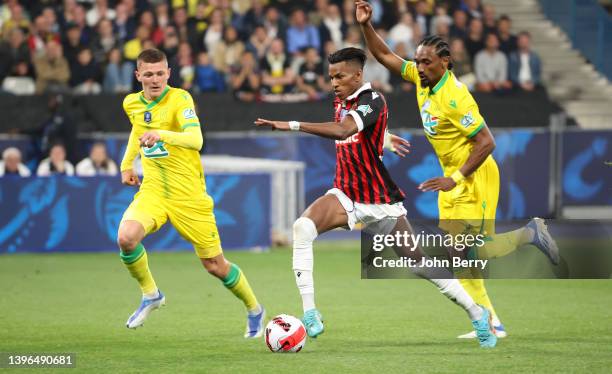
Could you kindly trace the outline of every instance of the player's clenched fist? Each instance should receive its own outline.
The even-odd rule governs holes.
[[[140,185],[140,181],[138,175],[134,172],[133,168],[128,170],[122,171],[121,176],[121,180],[122,184],[128,185],[131,186],[138,186]]]
[[[150,147],[156,144],[160,139],[160,135],[155,131],[146,131],[139,139],[141,147],[142,146]]]

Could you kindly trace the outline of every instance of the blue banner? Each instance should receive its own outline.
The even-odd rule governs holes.
[[[562,177],[563,205],[612,205],[612,131],[569,131],[563,134],[562,167]]]
[[[0,253],[29,252],[57,252],[117,250],[116,235],[121,218],[137,190],[132,187],[123,186],[118,177],[105,177],[83,178],[74,177],[20,178],[0,178],[0,200],[2,208],[0,215]],[[271,245],[270,232],[270,176],[263,174],[213,174],[206,177],[208,192],[215,202],[215,215],[224,249],[267,247]],[[166,224],[162,229],[146,238],[144,243],[148,250],[175,250],[192,249],[191,245],[182,239],[170,224]]]

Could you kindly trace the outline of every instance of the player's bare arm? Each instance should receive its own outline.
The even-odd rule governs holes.
[[[462,174],[459,176],[463,178],[467,177],[477,170],[478,168],[495,149],[495,141],[488,127],[486,125],[472,138],[473,144],[473,148],[466,162],[458,171]],[[453,177],[436,177],[423,182],[418,188],[422,191],[450,191],[458,184]]]
[[[282,121],[275,121],[259,118],[253,123],[260,127],[270,127],[274,130],[286,131],[295,130],[327,138],[338,140],[343,140],[353,135],[358,132],[358,127],[352,116],[346,116],[342,122],[338,123],[335,122],[321,123],[294,122],[292,129],[290,122]]]
[[[377,60],[392,72],[396,74],[401,75],[403,64],[406,61],[391,51],[391,50],[381,37],[375,31],[370,21],[372,16],[372,6],[365,1],[355,1],[356,11],[356,19],[360,26],[365,38],[367,46]]]

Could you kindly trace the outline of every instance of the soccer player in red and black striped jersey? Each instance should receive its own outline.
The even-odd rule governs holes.
[[[313,241],[320,234],[338,227],[353,229],[356,223],[362,223],[368,232],[377,234],[412,233],[402,202],[404,195],[391,178],[382,161],[383,151],[387,129],[388,108],[383,95],[372,89],[370,84],[363,81],[363,68],[366,57],[363,50],[355,48],[346,48],[329,55],[329,74],[336,98],[335,103],[335,122],[323,123],[302,123],[295,121],[273,121],[259,118],[254,122],[258,126],[265,126],[284,131],[300,131],[336,140],[336,174],[333,188],[310,205],[293,226],[293,268],[296,280],[303,302],[304,316],[303,320],[309,336],[316,337],[324,331],[322,316],[315,306],[313,274]],[[477,329],[488,337],[489,346],[495,346],[495,337],[490,331],[488,311],[476,304],[446,269],[419,268],[413,267],[412,271],[435,284],[443,294],[466,310]],[[395,251],[399,254],[421,262],[423,255],[421,251],[405,251],[406,247],[396,246]],[[400,138],[387,135],[401,156],[407,152],[408,143]]]

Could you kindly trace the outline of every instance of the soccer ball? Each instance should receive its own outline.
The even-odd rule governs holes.
[[[300,320],[293,316],[285,314],[280,314],[268,322],[265,331],[265,341],[269,349],[273,352],[298,352],[304,347],[306,340],[306,331],[304,326]]]

